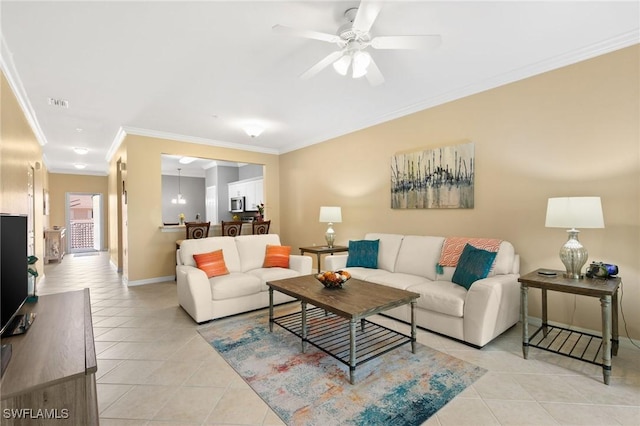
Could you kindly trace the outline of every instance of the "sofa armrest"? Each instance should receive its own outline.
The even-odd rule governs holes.
[[[324,262],[325,270],[334,271],[346,268],[347,262],[348,254],[335,254],[333,255],[329,255],[324,258]]]
[[[467,294],[464,306],[464,340],[475,345],[482,346],[513,325],[518,322],[520,310],[520,286],[518,280],[519,274],[502,274],[479,280],[473,283]]]
[[[289,260],[289,268],[298,272],[302,275],[307,275],[311,274],[312,266],[312,261],[309,256],[297,255],[290,255]]]
[[[211,306],[212,302],[212,296],[210,283],[204,271],[192,266],[182,265],[178,265],[176,268],[177,290],[179,303],[192,317],[197,322],[201,322],[206,321],[212,318]]]

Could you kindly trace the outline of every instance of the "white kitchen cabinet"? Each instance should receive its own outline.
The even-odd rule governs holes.
[[[228,183],[229,197],[236,197],[241,196],[245,197],[245,211],[258,211],[257,205],[264,201],[264,192],[263,181],[262,177],[257,179],[250,179]]]

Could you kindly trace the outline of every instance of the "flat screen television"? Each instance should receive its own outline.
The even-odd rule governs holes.
[[[28,324],[18,324],[16,319],[24,322],[25,318],[16,315],[28,297],[28,257],[27,246],[28,242],[27,229],[27,217],[23,215],[12,215],[0,214],[0,315],[1,319],[0,334],[4,337],[13,334],[19,334],[26,331]]]

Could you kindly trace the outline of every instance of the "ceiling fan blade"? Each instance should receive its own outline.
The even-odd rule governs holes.
[[[442,37],[439,35],[409,35],[405,36],[381,36],[373,38],[370,45],[376,49],[433,49],[440,45],[442,41]]]
[[[312,77],[318,73],[323,69],[334,62],[339,59],[344,55],[344,51],[335,51],[330,54],[321,60],[306,71],[299,77],[302,79],[307,79]]]
[[[272,31],[279,33],[287,35],[312,39],[334,43],[338,42],[341,38],[339,36],[310,30],[305,30],[297,29],[277,24],[272,27]]]
[[[365,33],[369,32],[381,9],[382,5],[380,1],[374,1],[362,0],[358,8],[358,10],[353,22],[353,28],[358,31]]]
[[[382,84],[385,80],[381,72],[377,66],[372,58],[370,63],[367,69],[367,73],[364,75],[367,79],[371,86],[376,86]]]

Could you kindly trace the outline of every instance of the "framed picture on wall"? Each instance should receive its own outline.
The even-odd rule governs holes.
[[[475,169],[474,142],[469,142],[462,144],[440,147],[421,151],[398,154],[392,157],[391,172],[391,208],[396,209],[468,208],[474,208],[474,191]]]

